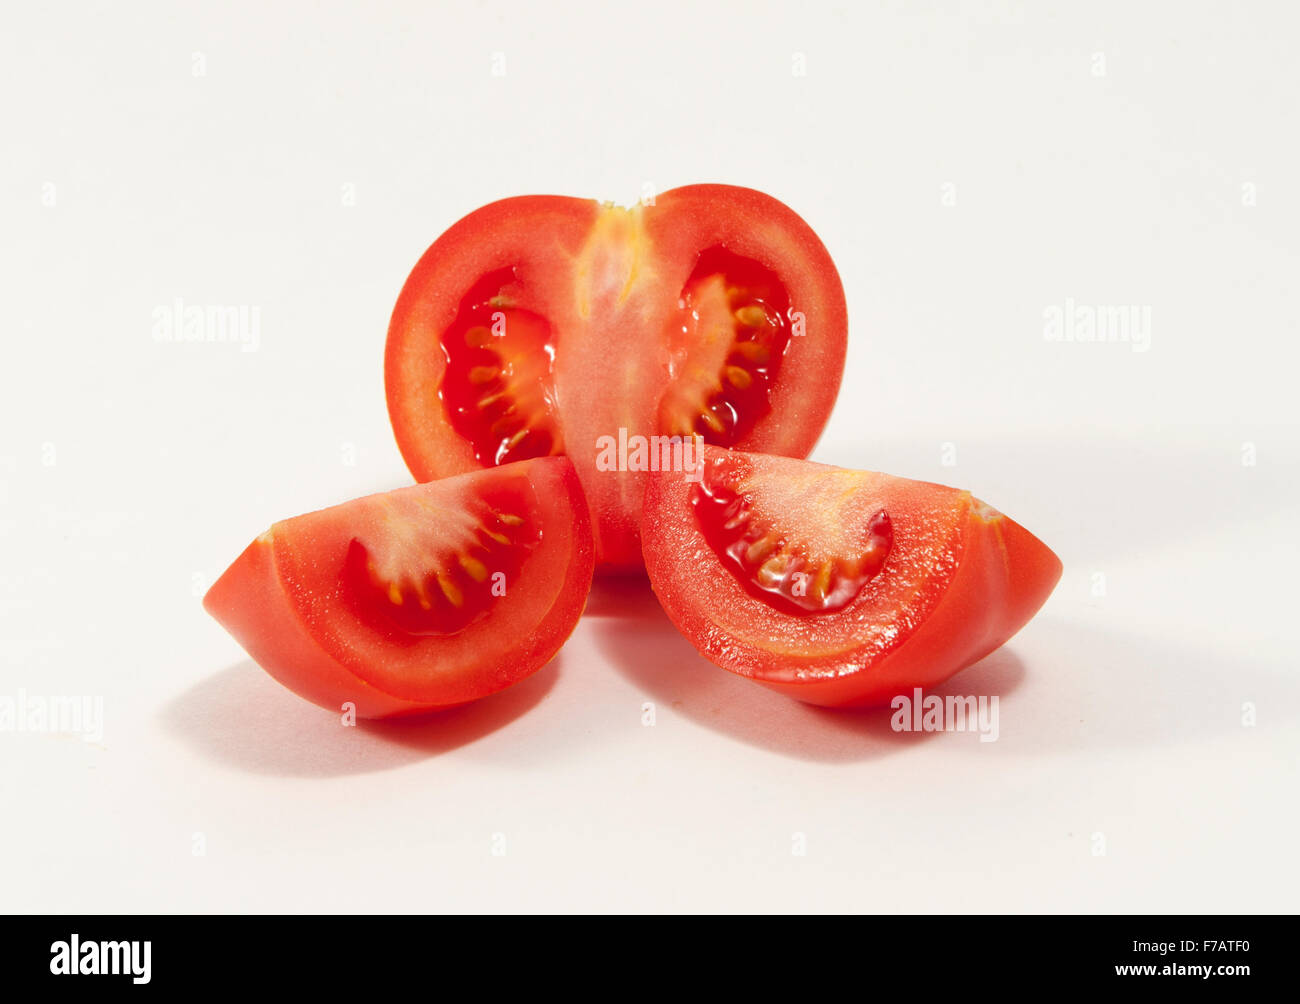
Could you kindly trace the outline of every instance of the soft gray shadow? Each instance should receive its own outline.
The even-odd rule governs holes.
[[[1300,681],[1291,667],[1215,646],[1211,624],[1203,638],[1162,639],[1040,614],[1024,631],[1024,641],[1015,640],[928,693],[999,696],[999,740],[991,743],[952,743],[950,749],[986,756],[1031,756],[1080,753],[1106,757],[1132,749],[1166,748],[1175,759],[1180,747],[1243,734],[1246,728],[1293,730],[1300,702]],[[804,705],[712,666],[675,630],[646,585],[602,583],[598,606],[603,618],[594,627],[597,644],[612,666],[656,701],[693,720],[746,743],[810,761],[835,762],[871,759],[937,738],[939,733],[894,733],[890,727],[891,710],[841,711]],[[1033,673],[1028,673],[1017,649],[1034,652]],[[1258,726],[1243,725],[1244,709],[1249,703]]]
[[[793,700],[719,668],[701,656],[668,620],[646,582],[602,580],[595,586],[589,608],[600,621],[592,626],[597,646],[615,668],[653,700],[690,719],[749,745],[814,762],[848,762],[865,760],[903,751],[915,744],[933,739],[936,733],[893,732],[889,707],[854,711],[819,708]],[[1006,696],[1018,689],[1026,671],[1015,653],[1004,647],[931,692]]]
[[[1023,524],[1059,552],[1069,567],[1075,559],[1096,562],[1117,556],[1126,558],[1183,540],[1204,538],[1212,526],[1268,518],[1288,510],[1300,472],[1292,437],[1280,430],[1261,430],[1257,465],[1242,466],[1240,440],[1216,429],[1201,442],[1190,440],[1176,444],[1144,438],[1140,430],[1127,437],[1100,441],[1070,435],[966,440],[954,435],[954,466],[942,466],[939,442],[913,440],[862,440],[844,448],[820,450],[815,457],[824,462],[946,484],[965,489]],[[1078,548],[1079,541],[1087,541],[1086,554]],[[1075,542],[1073,553],[1062,542]]]
[[[170,732],[204,758],[251,773],[298,777],[330,777],[367,773],[394,768],[463,747],[505,726],[538,704],[555,684],[558,672],[559,656],[530,677],[494,695],[460,707],[426,715],[383,721],[360,721],[353,727],[344,727],[339,714],[314,706],[279,685],[249,659],[204,679],[171,701],[163,710],[163,719]]]
[[[1010,755],[1084,752],[1102,757],[1138,748],[1167,748],[1170,758],[1179,757],[1179,748],[1270,729],[1292,730],[1300,700],[1300,682],[1290,666],[1253,657],[1248,651],[1227,652],[1214,644],[1212,625],[1205,638],[1157,639],[1041,615],[1028,627],[1036,653],[1035,674],[1013,701],[1001,702],[999,742],[986,745],[991,753]],[[1246,704],[1253,706],[1256,725],[1247,725]]]
[[[622,598],[651,589],[645,569],[610,571],[598,568],[582,616],[591,618],[623,617],[628,607]]]

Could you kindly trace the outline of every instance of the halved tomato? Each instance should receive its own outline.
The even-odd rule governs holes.
[[[265,670],[298,695],[336,711],[351,701],[360,717],[387,717],[461,704],[498,691],[530,675],[551,659],[572,631],[586,603],[594,568],[593,543],[586,508],[572,463],[559,457],[537,459],[374,495],[276,523],[252,543],[209,590],[203,604]]]
[[[1024,625],[1046,600],[1062,573],[1060,559],[1031,533],[965,491],[869,472],[848,470],[811,462],[704,447],[701,467],[689,478],[670,472],[651,476],[642,519],[644,556],[651,583],[670,619],[704,655],[719,666],[809,703],[834,706],[882,704],[894,695],[937,684],[996,649]]]
[[[572,458],[590,505],[599,562],[619,569],[642,566],[637,524],[646,473],[621,444],[645,437],[697,434],[710,444],[806,457],[827,420],[840,383],[846,347],[846,312],[841,282],[827,251],[806,223],[782,203],[755,190],[721,185],[696,185],[668,191],[649,204],[626,209],[575,198],[535,195],[497,201],[470,214],[442,235],[416,264],[397,301],[388,334],[385,371],[388,406],[399,447],[416,480],[425,481],[513,460],[562,453]]]

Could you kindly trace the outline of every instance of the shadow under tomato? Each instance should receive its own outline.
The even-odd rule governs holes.
[[[646,582],[633,580],[597,580],[589,606],[597,647],[617,670],[663,708],[750,745],[805,760],[819,762],[854,762],[890,754],[933,739],[937,733],[893,731],[890,707],[856,710],[827,709],[804,704],[720,669],[701,656],[668,620]],[[928,693],[1004,696],[1016,690],[1025,676],[1024,666],[1013,651],[1003,648]]]
[[[1267,452],[1270,462],[1244,468],[1240,459],[1241,437],[1225,431],[1205,435],[1205,441],[1163,442],[1137,433],[1094,440],[1063,429],[1059,435],[962,440],[953,445],[952,466],[943,466],[940,442],[914,439],[858,441],[840,446],[828,442],[815,454],[818,461],[946,484],[969,490],[1023,524],[1057,552],[1068,569],[1083,561],[1093,565],[1199,539],[1206,531],[1206,512],[1243,523],[1272,518],[1286,510],[1298,473],[1292,438],[1275,433],[1260,441],[1261,457]]]
[[[538,704],[557,681],[559,656],[532,676],[492,696],[453,709],[405,718],[375,721],[359,720],[355,726],[343,726],[340,714],[317,707],[280,686],[252,661],[247,659],[199,682],[167,705],[162,718],[170,731],[199,755],[232,768],[258,774],[321,778],[368,773],[399,767],[463,747],[506,726]]]

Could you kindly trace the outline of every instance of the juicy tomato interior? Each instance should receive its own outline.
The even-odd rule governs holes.
[[[731,446],[753,429],[754,425],[771,410],[771,391],[789,341],[792,310],[786,288],[774,271],[719,246],[702,251],[679,299],[679,310],[667,337],[669,382],[658,407],[658,432],[667,435],[699,435],[709,444]]]
[[[531,489],[525,479],[491,486],[469,502],[447,508],[419,494],[396,494],[378,503],[384,506],[383,532],[351,539],[342,575],[342,587],[358,618],[396,640],[453,635],[485,616],[494,604],[504,599],[542,537]]]
[[[696,435],[709,444],[786,455],[806,456],[830,413],[844,364],[847,320],[841,284],[829,255],[808,225],[781,203],[759,192],[730,186],[700,185],[665,192],[652,204],[628,209],[554,196],[519,197],[484,206],[452,227],[421,257],[402,290],[390,324],[385,369],[388,404],[400,450],[418,481],[523,459],[562,454],[572,458],[590,508],[600,563],[634,570],[642,565],[638,520],[646,473],[630,463],[613,470],[597,462],[604,442],[621,438]]]
[[[1060,561],[1045,545],[1013,520],[961,490],[875,473],[706,446],[698,479],[671,472],[651,474],[641,525],[646,566],[652,585],[670,619],[705,656],[722,667],[800,699],[824,705],[873,705],[912,688],[935,685],[997,648],[1023,626],[1046,600],[1062,572]]]
[[[658,403],[656,435],[698,435],[708,443],[730,447],[771,410],[771,393],[790,337],[792,308],[785,287],[775,272],[719,246],[702,251],[681,293],[666,339],[667,384]],[[520,290],[514,267],[496,270],[479,278],[461,301],[456,317],[439,339],[448,364],[439,395],[457,432],[471,444],[476,460],[486,466],[563,452],[553,373],[557,342],[549,319],[519,305]]]
[[[890,516],[865,494],[854,491],[855,471],[837,471],[828,477],[815,468],[798,479],[750,469],[724,454],[707,462],[690,499],[701,534],[723,565],[750,593],[782,610],[797,615],[826,614],[846,607],[883,568],[894,539]],[[812,525],[799,515],[834,507],[834,518]]]
[[[501,269],[481,277],[463,298],[455,320],[442,334],[441,343],[446,359],[446,376],[438,392],[455,430],[471,444],[476,459],[485,467],[563,452],[555,417],[556,405],[553,378],[554,347],[551,326],[545,318],[517,305],[514,269]]]
[[[595,555],[587,509],[573,466],[566,457],[546,457],[464,474],[366,497],[276,523],[250,545],[210,589],[203,604],[271,675],[307,699],[335,710],[349,703],[365,718],[407,714],[465,703],[506,687],[540,668],[553,656],[578,621],[591,583]]]

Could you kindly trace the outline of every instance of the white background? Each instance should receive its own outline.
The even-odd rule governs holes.
[[[1300,74],[1292,52],[1300,21],[1292,4],[882,4],[426,5],[358,6],[243,3],[190,11],[170,3],[9,9],[0,45],[3,355],[0,361],[0,694],[103,696],[104,738],[0,732],[0,908],[11,911],[511,910],[1272,911],[1297,908],[1296,537]],[[948,692],[999,695],[1001,736],[893,734],[884,714],[849,715],[806,708],[711,667],[678,637],[643,587],[603,584],[559,659],[513,691],[428,722],[348,728],[271,682],[200,607],[200,593],[251,538],[277,519],[409,481],[386,421],[380,363],[389,311],[410,266],[441,230],[478,205],[509,194],[562,193],[620,201],[702,180],[753,186],[785,200],[819,232],[842,271],[852,319],[845,387],[816,459],[967,486],[1042,536],[1065,560],[1065,577],[1038,618],[1002,650],[952,681]],[[260,308],[260,347],[155,342],[154,308],[175,300]],[[1067,302],[1150,307],[1151,347],[1047,341],[1043,311]]]

